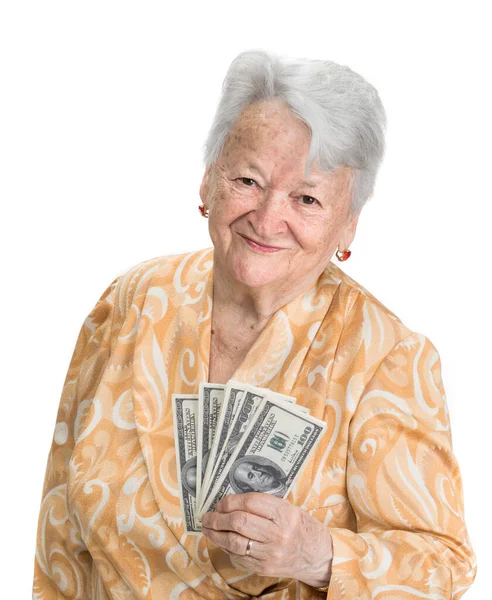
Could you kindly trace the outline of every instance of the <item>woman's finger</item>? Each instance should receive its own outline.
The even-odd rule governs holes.
[[[268,494],[257,492],[250,492],[241,494],[234,494],[226,496],[216,505],[216,512],[221,513],[228,513],[236,511],[244,511],[272,521],[276,523],[280,523],[282,516],[292,506],[287,500]]]
[[[235,511],[227,513],[220,513],[216,512],[206,513],[202,516],[202,526],[219,531],[230,531],[239,533],[243,537],[261,542],[273,542],[278,540],[278,529],[272,521],[256,515],[242,511]]]
[[[202,523],[202,532],[212,543],[233,554],[248,558],[262,558],[262,543],[258,541],[253,540],[248,557],[246,554],[249,539],[235,532],[229,531],[221,531],[205,528]]]

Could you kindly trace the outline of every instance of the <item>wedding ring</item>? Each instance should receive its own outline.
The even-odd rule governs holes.
[[[249,556],[251,551],[252,543],[253,545],[253,540],[249,539],[246,549],[245,556]]]

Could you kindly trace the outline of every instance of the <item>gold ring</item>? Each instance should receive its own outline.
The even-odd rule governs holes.
[[[250,554],[251,549],[253,542],[253,540],[249,539],[246,549],[245,556],[249,556]]]

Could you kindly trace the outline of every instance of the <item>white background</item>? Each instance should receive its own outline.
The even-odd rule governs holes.
[[[179,3],[159,2],[30,2],[4,1],[0,10],[0,196],[2,203],[2,445],[2,542],[8,574],[2,578],[2,598],[27,598],[31,595],[35,538],[44,474],[64,378],[82,322],[113,278],[141,260],[210,246],[206,221],[198,215],[198,190],[203,170],[202,147],[214,113],[227,67],[239,51],[259,48],[291,56],[330,59],[350,66],[377,87],[388,115],[387,151],[373,198],[363,210],[349,262],[338,264],[401,318],[407,326],[428,336],[440,353],[453,434],[453,442],[463,478],[466,522],[478,559],[478,575],[466,598],[480,600],[490,596],[490,487],[491,321],[489,289],[491,254],[491,68],[490,21],[485,13],[488,2],[301,2],[271,1]]]

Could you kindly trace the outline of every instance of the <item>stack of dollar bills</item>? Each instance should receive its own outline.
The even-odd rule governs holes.
[[[199,534],[201,530],[201,516],[206,512],[215,510],[216,505],[225,495],[252,492],[262,492],[284,498],[301,472],[326,428],[326,423],[309,415],[309,409],[296,404],[296,399],[272,391],[231,380],[226,384],[200,383],[198,395],[173,394],[172,398],[177,468],[182,516],[185,529],[189,534]]]

